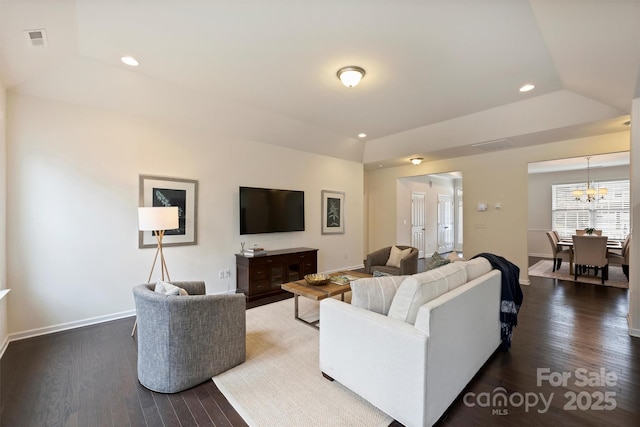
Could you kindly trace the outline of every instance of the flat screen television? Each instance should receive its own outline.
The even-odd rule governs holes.
[[[241,235],[282,232],[305,231],[304,203],[304,191],[243,187],[239,187],[239,219]]]

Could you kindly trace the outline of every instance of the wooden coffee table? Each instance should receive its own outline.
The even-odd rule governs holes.
[[[308,325],[318,328],[319,320],[310,322],[299,317],[298,297],[301,296],[317,301],[339,295],[344,302],[344,294],[352,289],[349,284],[342,285],[330,282],[325,285],[318,286],[310,285],[303,279],[283,284],[281,288],[294,294],[294,318]],[[339,276],[348,276],[356,278],[360,278],[373,277],[368,274],[350,271],[341,271],[331,274],[332,277]]]

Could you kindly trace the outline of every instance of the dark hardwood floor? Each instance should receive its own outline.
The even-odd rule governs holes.
[[[627,290],[531,277],[531,286],[523,287],[524,299],[511,351],[495,353],[438,423],[442,426],[640,426],[640,339],[629,337],[627,330]],[[130,337],[134,319],[129,318],[10,343],[0,363],[0,426],[241,426],[246,425],[213,383],[209,381],[181,393],[167,395],[151,392],[138,384],[136,372],[136,341]],[[564,372],[571,374],[564,385],[553,386],[546,379],[538,386],[537,369],[547,368],[552,378]],[[580,377],[576,378],[576,369],[583,369],[592,383],[582,387]],[[491,400],[499,395],[502,386],[507,405],[491,405]],[[529,409],[521,404],[521,398],[531,402]],[[551,401],[548,408],[539,400]],[[605,379],[598,376],[604,368]],[[604,409],[616,404],[613,410]]]

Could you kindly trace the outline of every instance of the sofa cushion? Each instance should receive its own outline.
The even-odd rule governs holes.
[[[351,288],[352,294],[351,305],[366,309],[380,314],[387,315],[393,299],[400,285],[407,276],[390,276],[388,275],[379,277],[358,279],[351,283]]]
[[[184,296],[188,295],[187,291],[183,289],[168,282],[163,281],[159,280],[156,284],[154,291],[165,295],[179,295]]]
[[[473,280],[491,271],[492,267],[490,263],[486,258],[482,257],[478,257],[463,263],[466,267],[467,272],[468,280],[469,281]]]
[[[467,282],[467,273],[464,263],[457,262],[448,264],[436,269],[421,273],[409,276],[402,282],[391,303],[389,310],[388,316],[394,318],[401,320],[407,323],[414,324],[416,319],[419,308],[426,303],[451,290]]]
[[[451,262],[447,259],[443,257],[436,251],[437,252],[434,252],[429,260],[426,265],[426,270],[431,270],[440,267],[449,263]]]
[[[386,263],[386,266],[400,268],[402,259],[409,255],[411,251],[411,247],[403,250],[394,245],[391,249],[389,258]]]

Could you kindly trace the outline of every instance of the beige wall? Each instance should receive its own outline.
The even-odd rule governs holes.
[[[640,98],[635,98],[632,105],[631,124],[631,183],[632,235],[630,253],[631,258],[630,262],[630,266],[636,266],[640,265],[637,261],[640,253],[640,235],[636,235],[634,231],[638,230],[635,224],[640,224]],[[630,334],[640,338],[640,272],[638,268],[630,267],[629,315],[630,327]]]
[[[0,222],[0,291],[7,288],[6,277],[6,255],[8,247],[6,241],[6,165],[6,89],[0,80],[0,190]],[[3,298],[0,296],[0,357],[6,348],[8,332],[7,305],[8,295]]]
[[[528,213],[528,162],[629,150],[629,132],[625,130],[620,132],[598,137],[571,140],[531,147],[423,163],[417,167],[413,165],[365,172],[365,187],[367,195],[369,216],[367,227],[369,243],[368,250],[393,244],[396,238],[397,208],[391,201],[396,200],[396,180],[402,177],[456,171],[461,171],[463,188],[464,254],[469,257],[481,252],[489,252],[503,256],[521,267],[520,279],[528,281],[527,268],[528,264],[527,247]],[[490,206],[486,212],[478,212],[476,208],[478,202],[485,202]],[[498,201],[501,205],[500,211],[493,208]]]
[[[362,266],[363,216],[363,165],[359,163],[257,142],[226,137],[210,132],[119,112],[55,102],[8,92],[8,247],[8,281],[11,291],[8,308],[10,333],[24,336],[133,314],[132,286],[146,281],[154,253],[154,249],[138,249],[137,216],[139,174],[195,179],[199,181],[198,220],[198,245],[165,248],[165,255],[172,280],[205,280],[208,293],[234,292],[235,288],[235,253],[240,250],[242,241],[272,249],[305,246],[319,249],[318,266],[322,272]],[[240,185],[305,190],[306,232],[240,236],[238,221],[238,189]],[[345,191],[345,235],[320,235],[321,190]],[[218,279],[218,271],[231,269],[231,279]]]

